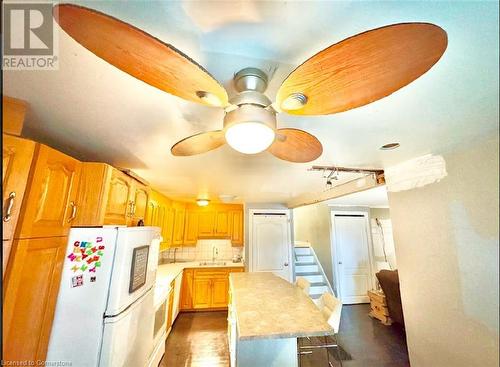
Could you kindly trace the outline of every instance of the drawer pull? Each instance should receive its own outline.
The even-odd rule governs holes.
[[[16,195],[16,193],[15,192],[12,192],[9,194],[7,207],[6,209],[6,212],[3,218],[3,221],[6,222],[10,221],[10,220],[12,216],[12,210],[13,208]]]

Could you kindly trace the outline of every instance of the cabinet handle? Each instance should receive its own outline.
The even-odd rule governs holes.
[[[134,216],[133,215],[133,203],[134,203],[131,199],[129,202],[129,212],[127,216],[130,217]]]
[[[12,210],[14,203],[16,195],[16,193],[15,192],[11,192],[8,197],[8,202],[5,215],[4,214],[3,221],[6,222],[10,221],[10,220],[12,216]]]
[[[76,217],[77,213],[77,206],[73,200],[72,202],[71,200],[70,205],[72,208],[71,215],[69,219],[68,218],[68,223],[72,222]]]

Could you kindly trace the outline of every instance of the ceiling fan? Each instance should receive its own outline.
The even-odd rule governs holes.
[[[274,103],[264,94],[268,81],[265,73],[255,68],[246,68],[235,74],[234,81],[238,94],[230,99],[224,87],[198,64],[180,51],[137,28],[110,16],[88,8],[70,4],[62,4],[54,6],[54,17],[59,24],[72,38],[99,57],[125,72],[159,89],[187,100],[211,106],[224,108],[226,112],[222,129],[193,135],[178,142],[170,149],[174,156],[190,156],[216,149],[227,142],[234,149],[247,154],[254,154],[267,150],[278,158],[293,162],[309,162],[319,157],[323,149],[318,139],[304,130],[277,127],[276,115],[280,112],[296,115],[321,115],[338,113],[371,103],[389,95],[410,83],[425,73],[441,58],[447,47],[447,34],[441,27],[428,23],[403,23],[390,25],[364,32],[348,38],[317,53],[295,69],[284,81],[279,89]]]

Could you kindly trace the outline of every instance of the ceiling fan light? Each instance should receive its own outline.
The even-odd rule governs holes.
[[[300,109],[306,105],[308,98],[304,94],[300,93],[291,93],[286,99],[282,101],[281,105],[281,109],[285,110],[296,110]]]
[[[223,105],[222,104],[219,98],[214,94],[208,92],[202,91],[197,91],[196,94],[203,102],[209,105],[217,107],[221,107]]]
[[[197,205],[201,207],[208,206],[210,201],[207,199],[197,199],[196,201]]]
[[[275,138],[275,133],[273,129],[263,123],[257,122],[244,122],[230,125],[226,131],[225,136],[227,143],[234,149],[245,154],[257,154],[267,149],[273,142]]]

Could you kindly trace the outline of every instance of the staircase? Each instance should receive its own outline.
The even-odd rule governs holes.
[[[318,299],[323,293],[327,292],[334,294],[331,286],[327,278],[321,265],[318,260],[313,248],[306,242],[296,242],[294,248],[295,277],[302,277],[308,280],[311,284],[309,292],[310,297],[314,300]]]

